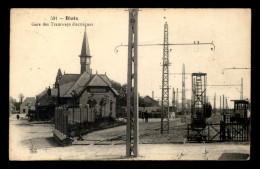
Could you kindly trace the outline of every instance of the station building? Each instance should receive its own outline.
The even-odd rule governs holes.
[[[55,82],[52,89],[50,87],[45,89],[43,92],[36,96],[36,109],[43,109],[48,107],[53,110],[58,106],[71,107],[80,108],[84,108],[89,107],[94,109],[93,113],[97,114],[103,117],[109,117],[107,116],[116,117],[116,111],[115,109],[116,105],[116,98],[118,94],[116,90],[112,88],[112,85],[110,80],[106,74],[99,74],[97,73],[93,74],[90,66],[92,57],[90,54],[89,45],[86,31],[86,27],[85,29],[81,51],[81,54],[79,55],[80,61],[80,74],[70,74],[66,73],[62,74],[61,70],[59,68],[56,78]]]

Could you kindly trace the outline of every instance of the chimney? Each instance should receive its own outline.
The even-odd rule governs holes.
[[[154,91],[152,91],[152,99],[154,99]]]

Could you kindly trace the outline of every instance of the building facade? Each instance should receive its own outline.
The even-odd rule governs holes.
[[[60,106],[71,108],[85,108],[87,107],[93,109],[93,116],[110,117],[116,117],[116,112],[115,108],[116,102],[116,98],[118,94],[112,87],[111,81],[106,74],[92,74],[92,70],[90,66],[92,57],[90,54],[89,46],[87,37],[86,28],[85,29],[80,57],[80,74],[62,74],[60,68],[58,71],[55,82],[52,89],[47,89],[39,95],[37,97],[37,107],[39,108],[42,106],[51,106],[53,105],[61,107]]]
[[[20,114],[28,114],[29,110],[35,110],[35,106],[36,100],[34,97],[27,97],[24,101],[20,106]]]

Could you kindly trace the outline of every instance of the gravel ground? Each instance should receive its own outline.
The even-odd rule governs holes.
[[[49,124],[31,124],[24,120],[18,120],[14,117],[10,117],[10,123],[9,154],[12,160],[91,160],[95,159],[100,160],[127,160],[125,157],[125,134],[126,126],[121,126],[93,132],[83,136],[85,142],[79,142],[75,141],[73,146],[61,147],[57,145],[52,136],[53,125]],[[160,132],[160,119],[149,119],[149,123],[144,123],[141,119],[139,123],[140,133],[140,143],[139,148],[140,156],[132,160],[225,160],[230,159],[236,160],[248,158],[250,151],[250,147],[249,143],[236,143],[232,142],[226,143],[210,143],[206,144],[198,143],[191,143],[183,144],[183,140],[187,132],[185,123],[181,123],[180,118],[170,120],[170,133],[161,135]]]

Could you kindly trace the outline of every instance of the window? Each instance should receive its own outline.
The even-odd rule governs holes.
[[[23,113],[25,113],[25,109],[23,109]]]
[[[85,58],[83,56],[81,59],[81,62],[85,62]]]
[[[86,63],[90,64],[88,63],[90,63],[90,58],[88,56],[86,59]]]

